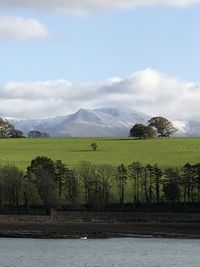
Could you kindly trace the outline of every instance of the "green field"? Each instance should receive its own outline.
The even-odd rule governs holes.
[[[121,163],[128,164],[134,161],[138,161],[144,164],[151,163],[149,164],[157,163],[162,167],[179,167],[188,162],[193,163],[200,162],[200,138],[175,138],[165,139],[143,140],[124,139],[88,138],[68,138],[32,139],[0,139],[0,164],[14,164],[25,170],[26,167],[35,156],[47,156],[53,159],[62,159],[68,166],[73,167],[81,161],[90,161],[97,164],[106,163],[111,164],[116,166]],[[90,146],[92,142],[96,142],[98,146],[98,150],[95,152],[91,150]]]

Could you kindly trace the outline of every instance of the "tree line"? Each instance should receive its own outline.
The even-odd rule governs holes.
[[[159,137],[168,137],[170,136],[177,131],[177,130],[169,120],[165,118],[161,117],[153,117],[153,118],[149,120],[147,125],[140,124],[136,124],[130,129],[130,133],[129,136],[141,139],[145,139]],[[8,121],[4,119],[0,118],[0,138],[23,138],[25,137],[22,131],[15,129],[15,127]],[[50,137],[47,133],[38,131],[39,130],[31,130],[27,135],[28,138],[46,138]],[[96,150],[95,145],[96,145],[94,142],[92,149]]]
[[[25,137],[22,131],[16,129],[8,120],[0,118],[0,138],[25,138]],[[50,137],[47,133],[38,131],[39,130],[31,130],[31,131],[27,133],[27,137],[30,138],[46,138]]]
[[[154,117],[149,120],[147,125],[140,124],[136,124],[130,129],[130,133],[129,136],[141,139],[148,139],[158,137],[169,137],[177,131],[177,130],[172,123],[168,119],[161,117]]]
[[[36,157],[27,168],[25,174],[15,166],[0,166],[0,208],[5,207],[9,207],[10,209],[24,207],[28,210],[30,206],[42,205],[47,210],[52,207],[59,208],[66,206],[73,208],[106,209],[115,204],[119,208],[123,209],[127,205],[134,207],[140,207],[140,205],[160,205],[167,203],[174,205],[178,203],[183,205],[188,204],[200,204],[200,163],[192,165],[188,163],[179,169],[175,168],[170,168],[162,169],[157,164],[153,165],[143,165],[137,161],[127,166],[121,164],[116,167],[107,164],[97,165],[87,162],[80,162],[74,169],[70,169],[67,165],[60,160],[53,161],[52,159],[45,157]]]

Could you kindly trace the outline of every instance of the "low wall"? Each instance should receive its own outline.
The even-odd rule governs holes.
[[[40,223],[51,222],[53,223],[82,222],[119,223],[167,223],[200,223],[200,213],[171,213],[146,212],[110,211],[82,211],[84,210],[76,211],[67,211],[51,210],[51,216],[21,215],[0,215],[0,222],[15,222]]]
[[[200,213],[167,213],[145,212],[139,212],[117,211],[65,211],[51,210],[51,220],[57,222],[113,222],[111,223],[119,222],[123,222],[121,223],[128,222],[137,223],[141,222],[146,223],[144,222],[155,223],[200,223]]]
[[[0,222],[30,222],[48,222],[52,219],[51,218],[50,216],[32,215],[0,215]]]

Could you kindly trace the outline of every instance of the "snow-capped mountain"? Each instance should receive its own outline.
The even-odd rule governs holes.
[[[200,135],[200,120],[190,120],[186,121],[187,120],[183,121],[173,121],[173,124],[178,131],[175,134],[175,136],[192,137],[199,137]]]
[[[103,108],[101,109],[90,110],[88,109],[81,109],[75,113],[67,115],[62,117],[58,117],[45,119],[29,119],[19,120],[9,119],[10,122],[18,129],[23,131],[25,135],[32,130],[37,130],[48,133],[50,136],[67,137],[71,136],[75,137],[98,136],[106,137],[113,136],[128,136],[130,129],[134,124],[139,123],[146,123],[151,117],[140,112],[129,109],[115,108]]]
[[[33,130],[37,130],[48,133],[48,134],[53,137],[107,137],[128,136],[130,129],[133,125],[137,123],[146,124],[152,116],[147,115],[143,113],[130,109],[120,108],[102,108],[93,110],[85,109],[81,109],[74,113],[64,116],[50,118],[44,119],[25,119],[21,120],[13,119],[8,119],[16,128],[22,131],[26,135],[29,131]],[[172,122],[175,127],[178,131],[173,135],[178,136],[200,136],[200,121],[194,120],[190,120],[186,121],[174,120]]]

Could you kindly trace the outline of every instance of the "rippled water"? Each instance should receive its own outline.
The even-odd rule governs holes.
[[[165,239],[137,239],[126,238],[116,239],[92,240],[56,240],[10,239],[0,239],[0,266],[3,267],[48,267],[71,267],[75,266],[82,267],[119,267],[117,266],[124,267],[161,267],[171,266],[192,267],[200,267],[200,240],[187,240]]]

